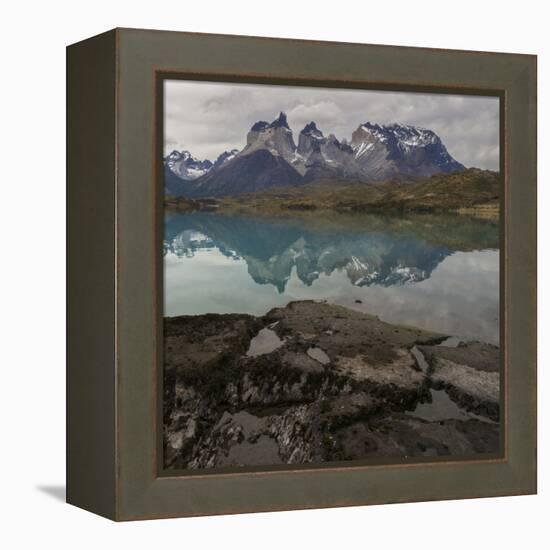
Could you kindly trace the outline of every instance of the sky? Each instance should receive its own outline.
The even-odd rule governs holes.
[[[466,166],[495,170],[499,169],[499,98],[476,96],[320,88],[203,82],[172,80],[165,81],[164,98],[165,154],[175,150],[189,150],[196,158],[214,161],[223,151],[244,148],[246,136],[252,125],[259,120],[273,121],[281,111],[285,111],[296,143],[300,132],[307,123],[314,121],[326,137],[332,133],[339,139],[351,139],[351,134],[359,125],[368,121],[381,124],[397,122],[428,128],[437,133],[453,157]]]

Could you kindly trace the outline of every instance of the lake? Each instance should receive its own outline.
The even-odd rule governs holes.
[[[499,230],[495,222],[454,215],[431,215],[406,217],[363,215],[306,215],[295,218],[269,219],[201,212],[187,213],[167,213],[165,217],[164,262],[164,316],[172,316],[211,313],[246,313],[261,316],[271,309],[294,300],[322,300],[379,316],[383,321],[414,326],[456,336],[462,340],[476,340],[499,345]]]

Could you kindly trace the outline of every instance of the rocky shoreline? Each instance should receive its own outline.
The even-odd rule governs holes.
[[[300,301],[270,311],[262,317],[240,314],[211,314],[166,318],[164,322],[165,337],[164,362],[164,462],[167,469],[182,469],[312,463],[372,459],[403,459],[421,457],[454,457],[499,453],[499,348],[474,341],[449,348],[449,336],[382,322],[377,317],[322,302]]]

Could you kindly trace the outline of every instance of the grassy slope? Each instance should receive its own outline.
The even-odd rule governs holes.
[[[291,188],[282,187],[269,189],[264,192],[220,199],[220,210],[227,211],[252,212],[273,215],[305,213],[320,210],[331,210],[341,212],[442,212],[449,211],[491,217],[498,215],[498,207],[500,179],[498,173],[473,169],[469,169],[461,173],[449,174],[439,174],[418,182],[390,182],[369,185],[361,184],[342,184],[324,183]]]

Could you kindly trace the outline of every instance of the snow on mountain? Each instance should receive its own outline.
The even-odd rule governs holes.
[[[419,127],[397,123],[385,125],[367,122],[362,124],[353,132],[351,146],[355,154],[355,158],[360,165],[364,173],[372,180],[380,180],[404,176],[415,177],[429,176],[435,173],[459,171],[464,170],[464,166],[453,159],[437,135],[431,130]]]
[[[165,159],[165,164],[175,175],[184,180],[194,180],[206,174],[214,165],[208,160],[199,160],[193,156],[190,152],[185,150],[180,152],[173,150]]]
[[[365,183],[395,179],[426,177],[439,172],[446,173],[465,170],[464,166],[453,159],[436,133],[429,129],[398,123],[384,125],[368,122],[359,125],[353,133],[349,142],[344,139],[340,141],[332,134],[326,137],[313,120],[301,130],[296,144],[285,113],[281,112],[271,123],[261,120],[253,124],[246,138],[246,145],[240,152],[236,149],[222,152],[213,164],[210,160],[199,161],[187,151],[174,151],[165,158],[165,164],[172,173],[183,180],[192,182],[192,186],[185,186],[185,192],[193,196],[222,196],[256,191],[272,186],[298,185],[313,182],[342,182]]]
[[[238,149],[233,149],[229,151],[225,151],[219,155],[214,163],[212,168],[217,168],[227,162],[231,160],[239,153]]]

